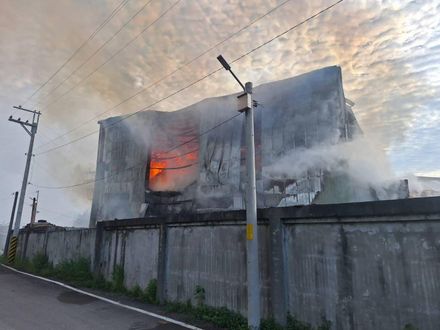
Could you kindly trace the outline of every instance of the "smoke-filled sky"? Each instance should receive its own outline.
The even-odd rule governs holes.
[[[228,60],[232,61],[331,4],[331,1],[205,0],[126,0],[114,17],[42,88],[30,100],[26,101],[84,42],[122,1],[118,0],[99,1],[73,0],[1,0],[0,5],[0,101],[2,117],[0,121],[1,174],[0,197],[0,224],[8,220],[12,198],[11,193],[20,188],[29,137],[19,125],[6,121],[10,114],[26,118],[26,114],[13,111],[12,106],[20,104],[43,111],[38,134],[23,222],[28,222],[30,211],[30,198],[40,189],[40,217],[61,225],[85,224],[93,185],[70,189],[43,189],[36,186],[66,186],[90,180],[94,174],[98,134],[93,134],[76,142],[44,154],[39,153],[98,130],[97,119],[137,111],[186,86],[220,67],[215,57],[221,53]],[[242,80],[259,84],[293,76],[329,65],[341,65],[346,97],[355,102],[354,112],[367,137],[385,150],[394,171],[403,176],[411,173],[440,176],[440,65],[440,1],[377,1],[345,0],[330,10],[235,62],[232,67]],[[207,97],[236,92],[239,88],[227,72],[222,70],[153,106],[154,110],[173,111]],[[259,20],[231,38],[234,34],[255,20]],[[278,5],[282,5],[262,19],[258,19]],[[138,92],[136,96],[116,107],[120,102]],[[191,60],[206,52],[200,59]]]

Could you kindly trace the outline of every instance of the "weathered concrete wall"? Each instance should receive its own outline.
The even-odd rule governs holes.
[[[55,265],[65,260],[74,260],[80,258],[85,258],[90,259],[92,263],[95,245],[95,230],[79,229],[77,230],[73,230],[57,232],[47,232],[46,252],[49,258],[49,261]]]
[[[37,254],[41,253],[45,253],[45,245],[46,233],[36,233],[33,232],[23,235],[23,239],[19,239],[19,243],[17,246],[17,255],[22,258],[26,258],[31,259]]]
[[[0,250],[3,254],[3,252],[5,245],[8,230],[8,226],[4,225],[0,225]]]
[[[157,278],[157,271],[159,234],[157,229],[153,229],[149,230],[145,230],[133,231],[128,235],[125,250],[125,259],[124,268],[128,270],[125,271],[125,283],[127,287],[132,287],[137,284],[142,288],[145,288],[150,280]]]
[[[314,225],[306,224],[287,224],[285,230],[286,263],[288,276],[288,310],[300,319],[314,322],[322,316],[330,320],[340,329],[403,329],[405,324],[412,323],[420,329],[440,329],[440,286],[438,282],[440,275],[440,225],[429,221],[417,222],[413,219],[390,224],[386,222],[374,223],[374,219],[365,219],[365,223],[342,224],[330,221]]]
[[[440,197],[419,199],[330,205],[316,205],[307,207],[267,209],[259,211],[260,264],[262,308],[262,316],[273,316],[282,323],[289,311],[299,319],[317,325],[323,317],[331,321],[334,329],[402,329],[409,323],[421,329],[440,330]],[[161,219],[134,219],[99,222],[96,231],[96,239],[81,239],[95,245],[94,263],[95,271],[110,279],[116,265],[124,266],[126,287],[132,287],[137,284],[144,288],[151,279],[157,278],[159,299],[185,302],[189,299],[195,303],[194,291],[198,284],[205,289],[206,305],[221,306],[246,314],[246,268],[244,212],[234,211]],[[73,236],[78,237],[68,232],[52,232],[48,234],[46,251],[52,260],[71,258],[75,256],[69,253]],[[34,254],[42,248],[43,236],[31,233],[28,238],[26,255]]]
[[[291,314],[296,315],[300,319],[314,323],[322,317],[331,320],[336,329],[403,329],[406,324],[411,324],[420,329],[440,329],[440,287],[438,280],[440,273],[440,198],[422,199],[331,205],[298,209],[290,214],[284,210],[277,210],[278,216],[282,218],[283,249],[286,279],[284,285],[287,292],[286,303]]]
[[[94,229],[77,229],[73,230],[62,230],[42,232],[22,231],[20,233],[17,255],[23,258],[32,259],[37,253],[43,253],[47,255],[50,262],[56,265],[62,261],[69,260],[74,260],[80,258],[85,258],[91,260],[93,263],[95,244],[95,238],[96,234]]]
[[[114,271],[117,265],[124,268],[124,283],[127,288],[131,288],[138,284],[143,290],[147,286],[150,280],[157,279],[159,235],[158,229],[151,228],[149,229],[139,229],[107,231],[103,231],[100,243],[100,249],[96,251],[98,259],[95,266],[95,270],[105,277],[107,280],[111,280]]]
[[[205,289],[206,304],[219,307],[225,306],[232,310],[246,314],[246,242],[243,233],[244,227],[235,225],[220,226],[174,227],[169,228],[167,249],[166,278],[166,299],[173,301],[182,301],[191,300],[195,304],[194,294],[197,284]],[[267,227],[262,225],[259,229],[260,245],[260,275],[262,282],[262,310],[264,315],[269,315],[269,281]]]

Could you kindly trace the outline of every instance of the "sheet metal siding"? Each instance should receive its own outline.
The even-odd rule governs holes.
[[[222,125],[218,125],[236,114],[236,94],[203,100],[183,109],[172,112],[145,111],[121,121],[121,117],[110,118],[100,122],[101,126],[96,175],[105,180],[96,181],[91,216],[91,226],[97,221],[106,219],[139,217],[142,204],[146,202],[146,170],[149,152],[153,149],[165,152],[186,139],[185,125],[178,126],[178,122],[193,123],[193,129],[200,134],[198,142],[199,147],[198,172],[185,188],[178,189],[182,195],[177,199],[186,203],[177,205],[173,199],[167,211],[176,213],[190,210],[222,209],[227,210],[244,208],[244,190],[246,179],[244,166],[245,154],[242,115]],[[346,111],[340,68],[335,66],[321,69],[296,77],[259,86],[254,89],[254,97],[261,105],[255,109],[256,123],[257,185],[259,207],[285,206],[310,204],[322,188],[322,169],[312,169],[301,177],[277,179],[282,183],[277,183],[267,169],[279,158],[299,148],[309,148],[321,143],[337,144],[345,133]],[[174,142],[158,138],[158,130],[165,136],[176,136]],[[349,131],[357,129],[351,124]]]

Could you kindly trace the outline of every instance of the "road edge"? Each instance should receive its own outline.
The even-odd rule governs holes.
[[[85,291],[57,281],[18,270],[14,268],[1,263],[0,264],[1,266],[8,269],[21,274],[58,285],[73,291],[89,296],[108,303],[124,308],[146,315],[165,321],[171,323],[193,330],[204,330],[194,326],[183,322],[148,311],[135,307],[118,302],[95,294]]]

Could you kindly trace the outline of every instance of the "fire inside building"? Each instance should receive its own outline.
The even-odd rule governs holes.
[[[91,216],[91,225],[100,220],[144,217],[172,213],[243,209],[244,205],[246,178],[245,168],[246,152],[244,137],[244,116],[237,112],[237,94],[207,99],[175,112],[144,111],[128,117],[114,117],[101,121],[95,184]],[[271,172],[271,168],[279,159],[295,150],[305,150],[321,145],[334,145],[348,141],[361,132],[352,110],[353,103],[345,98],[340,67],[332,66],[288,79],[265,84],[254,88],[253,97],[255,101],[255,128],[257,195],[259,208],[285,206],[358,201],[357,195],[350,186],[349,178],[334,175],[324,168],[310,166],[305,172],[279,175]],[[380,199],[371,187],[363,196],[363,200]]]

